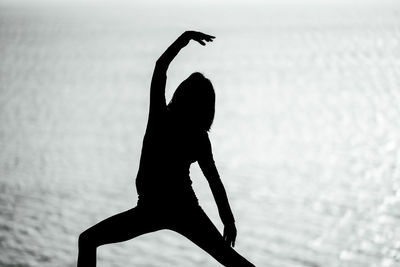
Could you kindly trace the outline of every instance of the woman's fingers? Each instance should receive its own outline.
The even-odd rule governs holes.
[[[210,41],[214,41],[212,40],[215,39],[215,36],[207,35],[207,37]]]
[[[235,238],[233,236],[229,236],[231,237],[228,237],[226,241],[227,241],[228,245],[234,247],[235,243]]]
[[[203,38],[208,42],[212,42],[215,37],[213,36],[204,34]]]
[[[232,241],[230,242],[233,248],[235,246],[236,236],[236,234],[232,236]]]
[[[213,40],[209,38],[195,38],[197,39],[192,39],[198,42],[199,43],[204,46],[206,43],[207,42],[212,42]]]
[[[199,40],[195,40],[203,46],[206,44],[205,42],[200,39]]]
[[[233,247],[235,246],[236,236],[237,234],[235,226],[234,225],[232,226],[227,226],[224,228],[223,239],[224,241],[228,243],[228,245]]]
[[[235,241],[236,237],[234,233],[231,233],[229,237],[227,239],[229,245],[233,247],[234,247],[235,243]]]
[[[195,41],[204,46],[206,43],[207,42],[212,42],[215,37],[207,34],[205,34],[201,32],[191,31],[189,31],[185,33],[188,34],[189,38]]]

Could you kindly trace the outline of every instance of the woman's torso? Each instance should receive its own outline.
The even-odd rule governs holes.
[[[154,126],[148,128],[144,137],[139,169],[136,179],[136,185],[139,198],[139,203],[155,204],[159,205],[164,204],[184,205],[193,204],[197,205],[197,199],[191,185],[192,183],[189,174],[190,165],[197,160],[197,157],[201,148],[200,144],[201,134],[186,129],[167,111],[164,119]]]

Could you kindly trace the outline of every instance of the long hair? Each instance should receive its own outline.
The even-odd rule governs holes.
[[[185,80],[179,85],[173,95],[171,100],[168,105],[168,109],[174,114],[184,121],[182,122],[194,126],[198,129],[202,130],[209,131],[213,122],[215,113],[215,92],[212,84],[210,80],[204,77],[204,75],[198,72],[194,72]]]

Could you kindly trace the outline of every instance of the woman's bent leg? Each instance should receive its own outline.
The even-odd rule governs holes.
[[[174,223],[171,229],[181,234],[186,237],[205,251],[212,256],[223,265],[229,267],[254,267],[254,265],[248,261],[227,244],[218,230],[200,207],[196,212],[186,214],[184,218],[178,222]]]
[[[84,231],[79,237],[79,243],[78,264],[77,262],[78,267],[92,267],[96,266],[96,251],[97,247],[106,244],[120,242],[128,240],[143,234],[155,231],[161,229],[159,223],[151,218],[147,212],[143,210],[143,208],[136,207],[129,210],[115,215],[104,220]]]

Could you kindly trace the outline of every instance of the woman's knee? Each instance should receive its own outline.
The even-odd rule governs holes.
[[[78,245],[80,249],[90,247],[97,247],[96,243],[93,236],[91,234],[89,230],[86,230],[80,234],[78,240]]]

